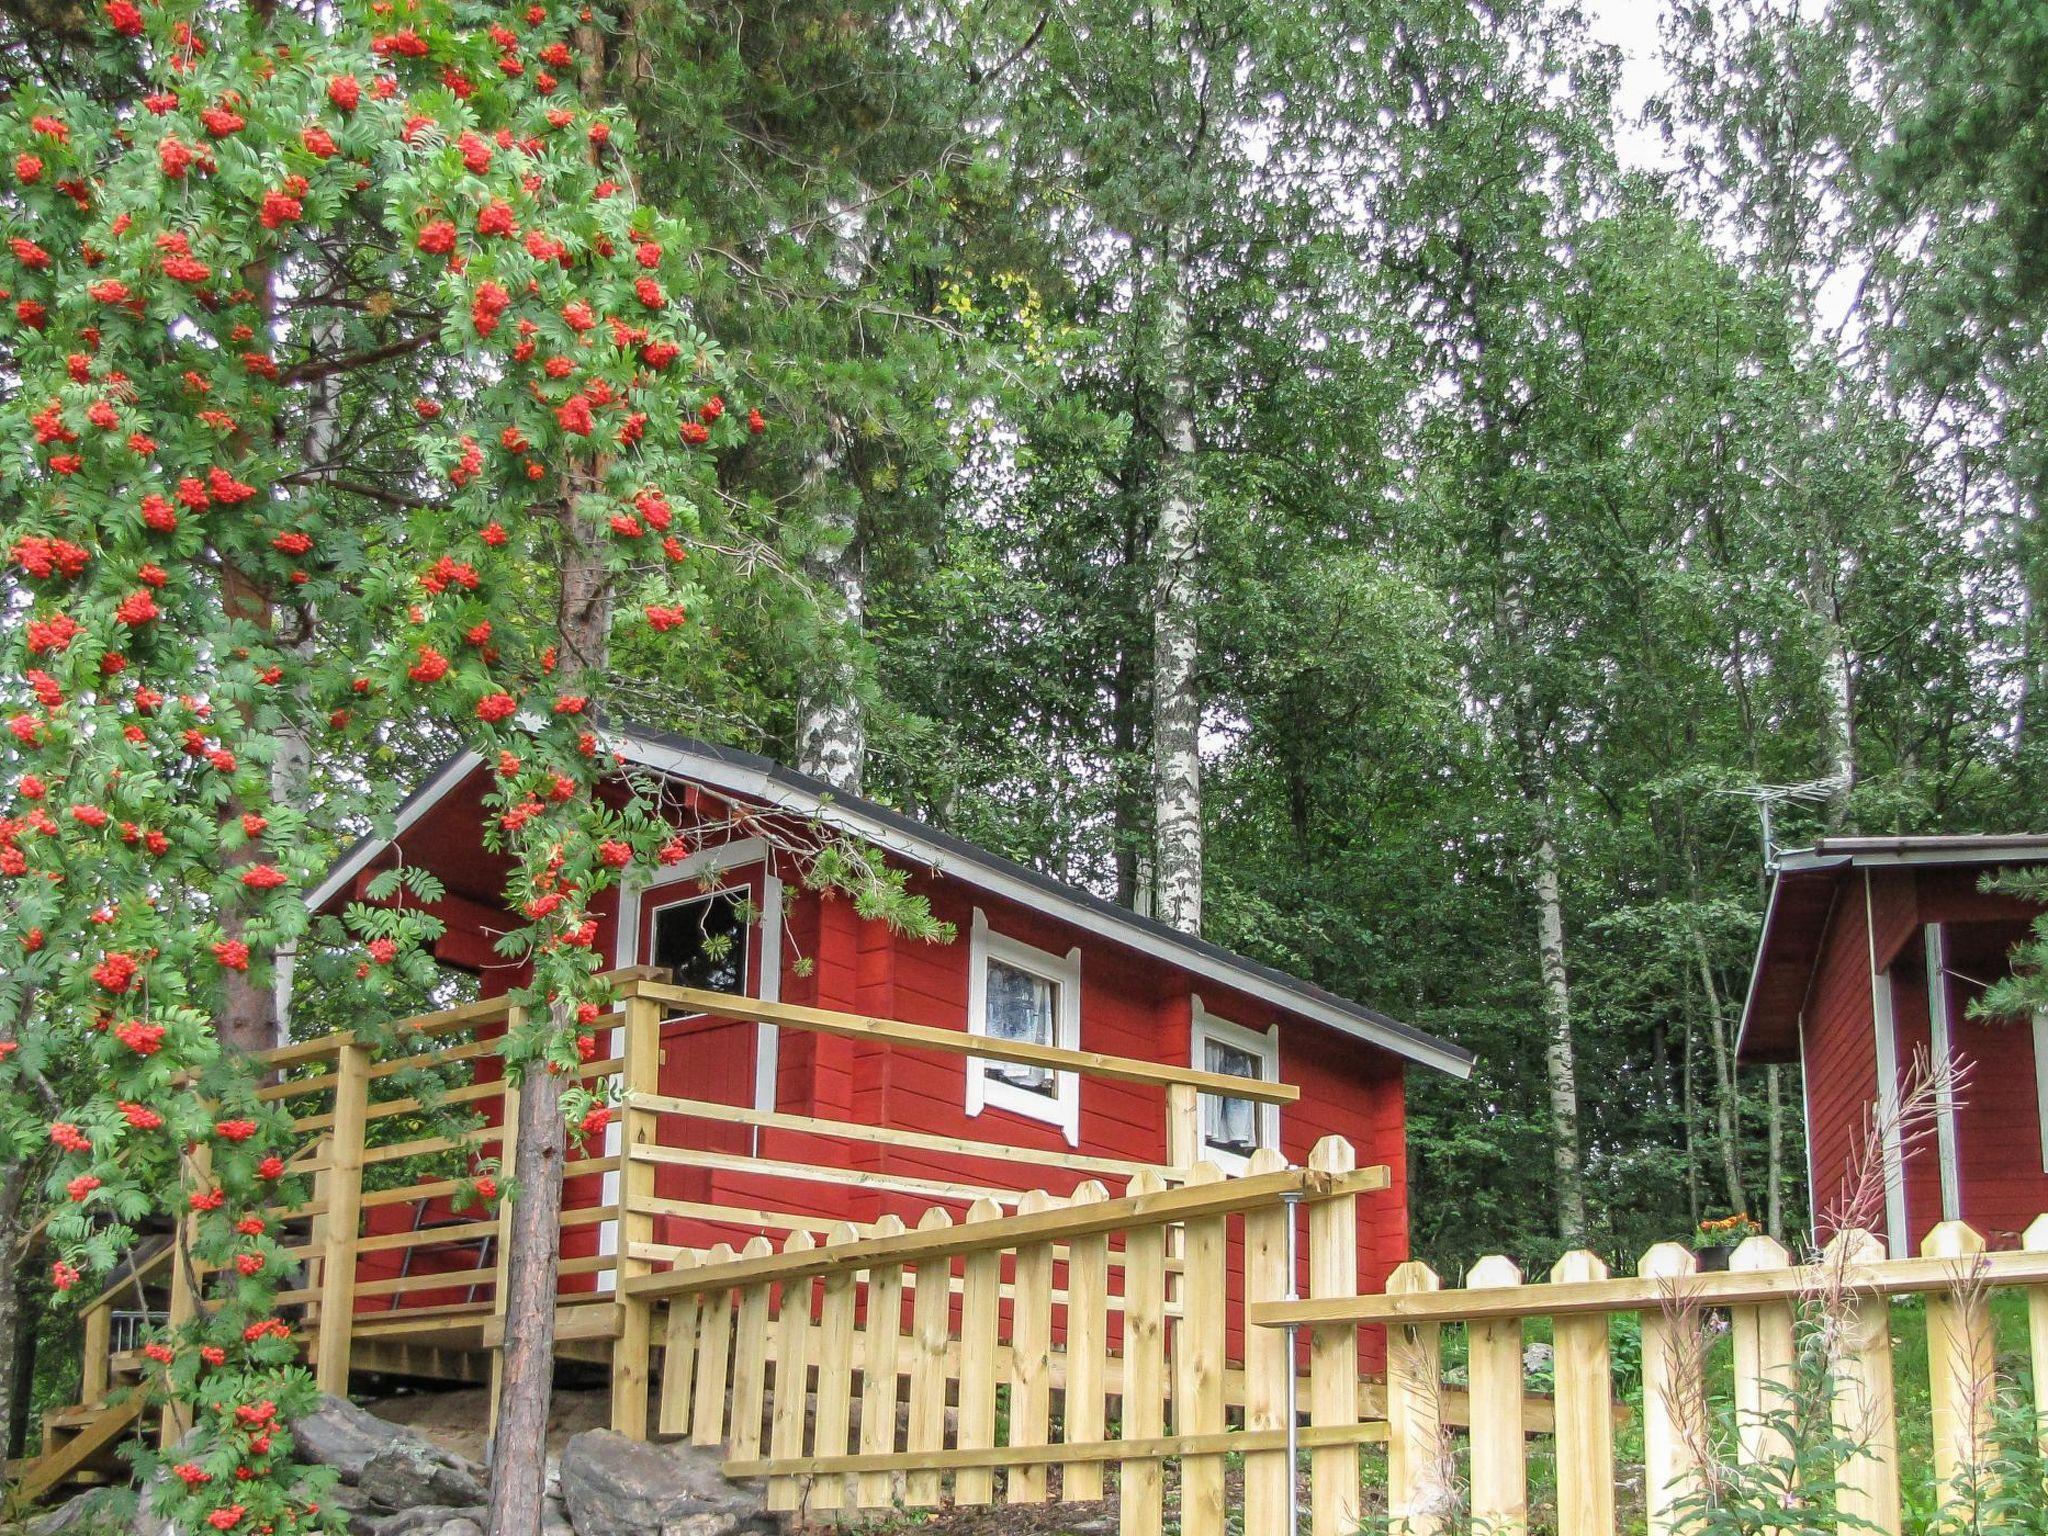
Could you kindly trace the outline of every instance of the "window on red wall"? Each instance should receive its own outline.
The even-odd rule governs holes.
[[[748,993],[748,904],[745,892],[717,892],[693,899],[664,905],[652,917],[651,963],[672,970],[677,985],[740,995]]]
[[[1278,1035],[1270,1030],[1263,1034],[1208,1013],[1197,997],[1193,1002],[1193,1035],[1190,1062],[1198,1070],[1261,1081],[1278,1081]],[[1202,1094],[1201,1101],[1203,1145],[1202,1156],[1228,1172],[1243,1172],[1253,1150],[1279,1146],[1278,1107],[1218,1094]]]

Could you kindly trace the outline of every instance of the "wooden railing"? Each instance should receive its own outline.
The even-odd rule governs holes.
[[[1987,1468],[1998,1383],[1989,1293],[2001,1287],[2027,1287],[2036,1408],[2048,1413],[2048,1216],[2028,1230],[2024,1251],[1988,1253],[1982,1236],[1959,1222],[1935,1227],[1918,1259],[1888,1260],[1869,1232],[1841,1233],[1814,1264],[1794,1264],[1781,1244],[1758,1236],[1738,1247],[1726,1273],[1699,1273],[1693,1253],[1671,1243],[1649,1249],[1633,1277],[1614,1277],[1592,1252],[1567,1253],[1543,1284],[1527,1285],[1509,1259],[1490,1257],[1472,1267],[1465,1289],[1445,1290],[1425,1264],[1401,1265],[1382,1295],[1251,1302],[1253,1328],[1309,1330],[1317,1350],[1348,1354],[1360,1328],[1388,1330],[1388,1516],[1392,1529],[1413,1536],[1464,1530],[1517,1534],[1528,1529],[1532,1424],[1524,1418],[1524,1322],[1547,1319],[1554,1345],[1556,1536],[1614,1536],[1616,1398],[1610,1320],[1628,1313],[1640,1319],[1645,1495],[1649,1536],[1680,1536],[1697,1528],[1698,1499],[1712,1466],[1771,1470],[1764,1484],[1779,1491],[1816,1480],[1813,1467],[1793,1467],[1787,1432],[1792,1415],[1815,1413],[1843,1449],[1827,1471],[1842,1529],[1896,1536],[1901,1529],[1901,1466],[1890,1297],[1924,1295],[1934,1497],[1945,1513],[1960,1513]],[[1311,1468],[1313,1536],[1351,1536],[1360,1522],[1357,1468],[1319,1462]],[[1465,1329],[1471,1418],[1466,1457],[1460,1458],[1441,1404],[1443,1329]],[[1707,1339],[1724,1313],[1732,1340],[1732,1423],[1716,1422]],[[1797,1380],[1802,1334],[1820,1351],[1824,1383]]]
[[[1355,1413],[1295,1431],[1287,1417],[1296,1373],[1278,1336],[1253,1332],[1234,1372],[1229,1330],[1245,1296],[1274,1301],[1289,1295],[1289,1227],[1300,1204],[1323,1245],[1329,1295],[1355,1291],[1357,1199],[1389,1186],[1387,1168],[1356,1169],[1350,1144],[1329,1138],[1300,1170],[1265,1150],[1238,1179],[1198,1162],[1175,1189],[1150,1169],[1133,1176],[1118,1199],[1091,1180],[1065,1198],[1027,1191],[1013,1216],[982,1199],[957,1226],[945,1209],[930,1209],[913,1230],[887,1216],[864,1236],[842,1226],[820,1247],[807,1230],[793,1233],[778,1252],[762,1237],[739,1252],[647,1255],[650,1268],[622,1280],[628,1339],[661,1335],[664,1357],[656,1410],[658,1431],[728,1448],[730,1475],[767,1477],[771,1510],[816,1512],[941,1503],[1016,1505],[1101,1498],[1106,1463],[1119,1464],[1120,1531],[1139,1536],[1164,1528],[1164,1463],[1180,1463],[1178,1528],[1188,1536],[1222,1536],[1227,1518],[1225,1457],[1243,1454],[1242,1530],[1284,1530],[1292,1443],[1357,1467],[1357,1446],[1382,1437],[1385,1426]],[[1315,1359],[1310,1388],[1320,1402],[1358,1402],[1356,1345]],[[644,1433],[650,1406],[647,1369],[614,1370],[613,1426]],[[1242,1223],[1242,1290],[1230,1268],[1232,1223]],[[956,1404],[950,1445],[945,1408]],[[1329,1258],[1342,1244],[1345,1270]]]

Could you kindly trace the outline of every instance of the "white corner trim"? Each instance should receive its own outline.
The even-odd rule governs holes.
[[[2037,1116],[2040,1133],[2043,1172],[2048,1174],[2048,1008],[2036,1008],[2031,1015],[2037,1099]]]
[[[987,966],[993,960],[1056,984],[1055,1046],[1075,1051],[1080,1048],[1081,951],[1077,946],[1062,957],[990,930],[983,909],[974,908],[970,942],[967,1029],[970,1034],[987,1036]],[[971,1056],[966,1059],[966,1113],[973,1117],[995,1108],[1059,1127],[1069,1145],[1080,1144],[1078,1073],[1055,1072],[1051,1097],[1031,1092],[991,1076],[982,1060]]]
[[[1882,1137],[1882,1167],[1884,1176],[1888,1252],[1893,1259],[1912,1256],[1901,1142],[1898,1053],[1890,972],[1877,970],[1874,940],[1874,917],[1869,870],[1864,871],[1867,945],[1878,1083],[1878,1114]]]
[[[1198,994],[1191,994],[1191,1019],[1189,1065],[1193,1070],[1207,1070],[1205,1045],[1211,1039],[1246,1052],[1260,1061],[1260,1081],[1279,1082],[1279,1029],[1276,1023],[1263,1033],[1208,1012]],[[1278,1150],[1281,1144],[1280,1105],[1267,1103],[1256,1106],[1258,1117],[1258,1146]],[[1205,1137],[1198,1149],[1199,1158],[1214,1164],[1228,1174],[1242,1174],[1249,1169],[1249,1156],[1208,1145]],[[1211,1095],[1198,1095],[1198,1105],[1204,1103]]]
[[[1823,1239],[1820,1229],[1821,1211],[1818,1207],[1819,1197],[1811,1099],[1810,1069],[1805,1032],[1806,1013],[1802,1007],[1797,1019],[1802,1124],[1801,1128],[1809,1191],[1809,1236],[1814,1246],[1819,1247]]]
[[[1946,960],[1946,932],[1942,923],[1929,923],[1924,927],[1932,1068],[1940,1075],[1936,1106],[1936,1136],[1943,1218],[1946,1222],[1963,1220],[1958,1149],[1956,1105],[1950,1075],[1953,1069],[1952,1022]]]

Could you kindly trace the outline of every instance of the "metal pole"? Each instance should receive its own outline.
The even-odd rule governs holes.
[[[1298,1325],[1290,1320],[1286,1325],[1286,1371],[1285,1410],[1288,1520],[1285,1536],[1298,1536],[1299,1518],[1298,1459],[1299,1455],[1298,1401]],[[1300,1301],[1298,1281],[1298,1219],[1302,1196],[1298,1190],[1284,1194],[1285,1230],[1286,1302]]]

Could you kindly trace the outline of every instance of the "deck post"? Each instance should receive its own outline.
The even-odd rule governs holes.
[[[100,1404],[106,1401],[111,1385],[110,1337],[111,1333],[111,1301],[103,1301],[83,1315],[83,1353],[80,1401],[86,1404]]]
[[[621,1056],[621,1134],[615,1229],[618,1235],[615,1273],[621,1326],[612,1351],[610,1428],[635,1440],[646,1439],[648,1428],[653,1301],[627,1293],[625,1281],[653,1269],[643,1252],[654,1236],[653,1217],[647,1206],[654,1194],[654,1164],[634,1158],[635,1149],[656,1140],[656,1114],[637,1105],[637,1096],[659,1092],[660,1009],[652,1000],[629,994],[625,1002],[624,1044]]]
[[[200,1309],[196,1249],[199,1215],[195,1210],[177,1224],[169,1257],[170,1270],[166,1322],[168,1332],[176,1333],[198,1317]],[[193,1425],[189,1409],[174,1396],[166,1396],[159,1419],[159,1445],[174,1446]],[[209,1146],[202,1144],[187,1155],[194,1188],[210,1181],[211,1155]]]
[[[336,1053],[333,1127],[329,1142],[321,1232],[319,1324],[315,1361],[315,1380],[319,1390],[345,1398],[348,1385],[355,1283],[355,1247],[358,1235],[370,1059],[367,1047],[353,1042],[341,1046]]]

